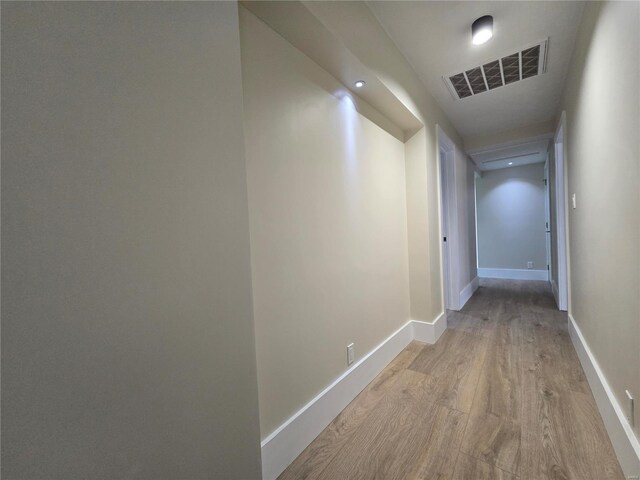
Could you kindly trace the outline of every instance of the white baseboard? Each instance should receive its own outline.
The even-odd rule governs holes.
[[[571,338],[596,401],[599,410],[623,471],[627,477],[640,476],[640,443],[627,419],[593,354],[585,340],[574,318],[569,314],[568,328]]]
[[[262,441],[261,445],[262,457],[262,480],[275,480],[286,468],[375,377],[413,340],[434,344],[447,327],[446,315],[443,311],[433,323],[410,320],[350,368],[300,410]]]
[[[513,279],[520,280],[548,280],[548,270],[517,269],[508,269],[486,268],[478,268],[478,277],[483,278]]]
[[[413,340],[432,344],[437,342],[437,341],[447,328],[447,322],[446,313],[442,312],[437,319],[432,322],[426,322],[414,320],[412,322],[412,328]]]
[[[459,295],[459,309],[462,309],[467,302],[473,294],[477,289],[479,285],[479,279],[477,275],[470,283],[463,288]]]

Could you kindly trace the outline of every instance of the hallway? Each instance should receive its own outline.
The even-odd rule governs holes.
[[[412,342],[305,450],[279,478],[283,480],[304,479],[414,479],[605,479],[624,478],[568,333],[566,313],[557,310],[547,282],[483,279],[479,289],[460,312],[449,312],[448,329],[434,346]]]
[[[401,1],[207,0],[196,2],[41,2],[2,0],[0,4],[1,213],[0,477],[4,480],[301,480],[481,480],[640,480],[640,77],[640,1]]]

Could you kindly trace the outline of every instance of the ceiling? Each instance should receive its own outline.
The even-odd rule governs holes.
[[[485,148],[470,152],[469,155],[480,170],[485,171],[520,166],[529,164],[545,162],[550,139],[546,135],[541,137],[512,144]]]
[[[321,78],[307,69],[306,74],[312,76],[314,81],[341,100],[348,96],[358,112],[403,142],[406,136],[410,136],[421,128],[422,124],[394,95],[377,77],[373,72],[359,61],[301,2],[287,1],[260,1],[242,0],[241,5],[260,19],[337,80],[333,82],[328,78]],[[360,79],[366,79],[366,88],[356,90],[353,86],[354,82]]]
[[[537,2],[456,2],[368,1],[368,5],[388,34],[415,70],[427,88],[463,137],[495,133],[549,120],[556,116],[584,2],[541,1]],[[475,67],[518,51],[549,37],[546,73],[536,76],[468,98],[454,99],[442,77]],[[476,46],[471,44],[471,23],[477,18],[486,14],[494,16],[494,37],[484,45]]]

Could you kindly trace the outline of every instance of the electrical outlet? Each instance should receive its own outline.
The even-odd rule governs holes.
[[[533,263],[532,261],[528,261],[527,263],[527,267],[528,269],[532,269],[533,267]]]
[[[634,414],[634,399],[629,390],[625,390],[626,395],[628,399],[628,406],[627,419],[630,425],[633,427],[635,423]]]
[[[347,345],[347,355],[348,365],[351,365],[354,361],[355,356],[354,349],[354,343],[350,343],[352,344]]]

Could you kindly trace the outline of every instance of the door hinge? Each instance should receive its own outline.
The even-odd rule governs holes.
[[[443,241],[446,242],[447,241],[447,237],[445,237],[447,236],[443,237]]]
[[[547,186],[547,179],[544,179],[544,185]]]

